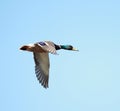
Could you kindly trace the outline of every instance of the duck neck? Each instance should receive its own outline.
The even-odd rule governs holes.
[[[56,50],[60,50],[61,49],[61,45],[57,45],[55,44],[54,43],[55,47]]]
[[[67,45],[56,45],[55,43],[55,49],[58,50],[63,49],[67,50]]]

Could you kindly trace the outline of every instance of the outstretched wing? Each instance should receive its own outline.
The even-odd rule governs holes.
[[[39,81],[40,84],[41,82],[41,84],[44,88],[48,88],[49,73],[49,65],[50,67],[49,62],[49,57],[48,53],[37,53],[35,52],[33,53],[34,57],[35,65],[35,70],[36,76]]]
[[[53,42],[49,41],[45,41],[43,42],[38,42],[37,44],[44,50],[53,54],[57,54],[55,47]]]

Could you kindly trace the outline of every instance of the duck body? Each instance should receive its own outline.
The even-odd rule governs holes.
[[[78,51],[74,48],[72,47],[74,46],[68,45],[57,45],[54,43],[50,41],[40,41],[42,42],[38,42],[33,44],[24,45],[19,49],[25,51],[33,52],[34,59],[35,63],[35,73],[38,80],[44,88],[48,88],[49,74],[49,69],[50,65],[49,58],[49,53],[56,54],[57,54],[56,50],[64,49],[67,50],[71,50]]]

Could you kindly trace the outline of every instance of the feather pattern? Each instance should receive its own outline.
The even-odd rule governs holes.
[[[53,42],[49,41],[43,41],[45,42],[40,42],[36,43],[38,47],[42,48],[45,52],[39,52],[41,53],[37,52],[32,53],[34,54],[35,68],[35,73],[37,78],[41,84],[42,86],[43,84],[43,87],[47,88],[48,87],[49,73],[49,69],[50,65],[49,60],[49,53],[48,55],[49,52],[53,54],[57,54],[56,51],[55,47]]]
[[[57,54],[55,47],[53,42],[49,41],[45,41],[41,43],[41,42],[36,43],[39,45],[37,46],[40,46],[43,50],[47,50],[45,51],[49,52],[53,54]]]
[[[37,78],[42,85],[46,88],[48,87],[49,73],[49,65],[50,67],[49,62],[49,57],[48,53],[38,53],[34,52],[33,54],[34,54],[35,68],[35,73]]]

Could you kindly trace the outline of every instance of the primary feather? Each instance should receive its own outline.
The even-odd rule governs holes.
[[[34,54],[35,68],[35,70],[36,76],[40,83],[46,88],[48,87],[49,73],[49,65],[50,67],[49,62],[49,58],[48,53],[38,53],[34,52],[33,54]]]

